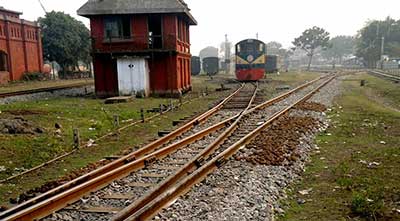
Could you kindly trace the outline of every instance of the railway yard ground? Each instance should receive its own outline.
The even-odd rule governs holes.
[[[346,220],[350,219],[361,220],[375,219],[388,220],[400,220],[400,170],[400,89],[398,84],[363,73],[340,73],[337,77],[304,102],[299,103],[260,132],[250,143],[243,147],[218,169],[184,195],[159,212],[153,219],[158,220]],[[171,101],[176,105],[180,101],[163,98],[135,99],[131,102],[106,105],[103,100],[95,99],[91,96],[53,98],[24,102],[17,102],[0,106],[0,120],[17,119],[26,127],[17,134],[0,133],[0,180],[41,164],[55,157],[73,150],[73,128],[79,129],[81,140],[90,143],[89,147],[82,148],[61,160],[48,165],[36,171],[0,184],[0,203],[4,209],[28,199],[32,195],[49,190],[109,162],[115,157],[129,153],[158,138],[157,132],[171,131],[215,105],[240,86],[227,75],[218,75],[212,80],[205,76],[193,77],[193,92],[183,97],[182,106],[143,123],[139,123],[97,141],[99,137],[117,130],[113,123],[115,115],[119,116],[120,128],[141,120],[141,109],[145,110],[146,117],[156,115],[160,104],[169,105]],[[325,74],[302,72],[291,72],[271,75],[259,84],[258,99],[265,101]],[[255,113],[266,115],[252,122],[248,119],[247,124],[261,125],[280,108],[297,100],[301,95],[293,95],[275,106]],[[63,210],[45,218],[45,220],[75,220],[79,213],[67,213]],[[98,204],[92,200],[101,198],[100,193],[94,193],[86,199],[93,206],[104,206],[105,201]],[[106,220],[100,216],[89,215],[87,220]],[[171,122],[183,120],[178,126],[173,127]],[[216,92],[222,85],[230,90]],[[365,86],[360,86],[360,80],[365,80]],[[110,186],[119,186],[116,181]],[[71,206],[80,206],[81,201]],[[157,110],[148,114],[147,110]]]
[[[400,214],[400,91],[399,84],[364,74],[357,75],[347,76],[343,83],[342,95],[336,98],[330,112],[327,113],[327,118],[331,120],[331,125],[327,130],[316,137],[316,145],[313,149],[302,180],[295,185],[291,186],[287,199],[283,200],[285,215],[278,220],[400,220]],[[360,80],[366,80],[366,87],[360,87]]]
[[[72,85],[79,84],[87,84],[94,83],[93,79],[73,79],[69,80],[54,80],[44,81],[16,82],[10,82],[9,84],[1,86],[0,89],[0,94],[3,93],[7,93],[19,91],[32,90],[51,87],[56,87]]]
[[[103,100],[94,99],[90,96],[84,98],[76,97],[53,98],[27,102],[18,102],[0,106],[0,119],[8,119],[21,118],[27,121],[28,125],[21,128],[20,134],[8,134],[0,133],[0,169],[0,180],[34,167],[65,153],[73,150],[73,128],[79,128],[81,141],[90,141],[115,130],[113,123],[113,115],[119,115],[121,126],[130,124],[123,121],[137,121],[141,119],[140,109],[149,110],[156,108],[161,104],[166,105],[170,104],[170,99],[158,98],[136,99],[132,102],[119,104],[105,105]],[[234,82],[226,84],[226,80],[232,77],[223,75],[211,80],[206,75],[193,78],[193,92],[185,97],[182,101],[192,101],[179,109],[147,122],[143,124],[139,124],[122,131],[118,137],[112,136],[94,144],[91,148],[83,148],[78,152],[39,171],[26,175],[8,184],[0,184],[0,203],[5,204],[9,203],[9,198],[17,198],[20,194],[54,180],[66,174],[69,175],[78,169],[99,161],[105,157],[117,156],[132,150],[132,147],[138,147],[158,137],[157,132],[162,131],[168,131],[172,129],[172,121],[188,118],[206,110],[222,97],[226,96],[229,91],[223,92],[214,92],[224,82],[228,88],[234,89],[238,84]],[[266,99],[271,98],[273,93],[277,93],[275,89],[286,80],[275,80],[269,85],[263,88]],[[314,73],[297,74],[298,80],[285,83],[294,86],[314,78],[319,75]],[[207,89],[210,95],[197,99],[192,99],[198,97],[199,93],[205,93]],[[145,113],[145,118],[156,114],[157,113]],[[20,85],[24,91],[28,87]],[[281,77],[272,77],[278,79]]]

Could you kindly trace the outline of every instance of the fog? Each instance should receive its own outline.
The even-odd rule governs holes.
[[[194,16],[198,22],[198,26],[192,27],[191,32],[192,54],[197,55],[201,49],[207,46],[213,46],[218,47],[224,39],[224,35],[228,34],[229,39],[234,43],[246,38],[255,38],[257,33],[260,39],[266,42],[275,41],[282,43],[284,47],[292,47],[291,42],[306,29],[316,25],[325,29],[333,36],[340,35],[355,35],[364,25],[368,20],[383,19],[389,16],[400,20],[400,14],[398,10],[400,6],[400,1],[396,0],[366,1],[337,0],[333,1],[309,0],[300,1],[296,0],[284,0],[276,1],[254,0],[241,1],[223,0],[186,0]],[[29,20],[36,20],[39,16],[44,16],[44,12],[37,0],[1,0],[0,5],[8,9],[20,11],[24,13],[22,17]],[[70,0],[66,1],[56,0],[42,0],[47,11],[53,10],[66,12],[77,18],[88,25],[90,21],[75,14],[77,10],[87,0]]]

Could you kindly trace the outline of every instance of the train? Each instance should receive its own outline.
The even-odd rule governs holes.
[[[266,73],[277,73],[279,70],[279,56],[277,55],[266,55],[266,60],[265,69]]]
[[[219,69],[219,58],[217,57],[204,57],[202,61],[203,71],[208,75],[216,75],[218,73]]]
[[[200,74],[201,70],[201,64],[200,57],[196,56],[192,56],[191,61],[191,74],[195,76]]]
[[[235,46],[236,71],[235,72],[237,80],[245,82],[250,81],[257,81],[264,78],[266,66],[266,44],[260,40],[254,39],[246,39],[237,43]]]

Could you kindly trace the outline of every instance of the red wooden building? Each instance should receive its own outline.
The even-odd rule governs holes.
[[[9,10],[0,7],[0,84],[6,83],[9,81],[20,80],[24,73],[37,71],[42,72],[43,66],[43,60],[42,47],[40,35],[40,29],[37,23],[19,19],[22,13]]]
[[[189,27],[197,24],[195,20],[190,13],[190,9],[183,0],[90,0],[78,10],[78,14],[90,18],[91,34],[92,38],[96,93],[100,97],[137,94],[138,93],[171,96],[177,96],[191,89],[191,73]]]

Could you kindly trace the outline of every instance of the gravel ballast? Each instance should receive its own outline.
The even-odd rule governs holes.
[[[275,215],[285,213],[279,204],[279,200],[287,198],[285,191],[287,186],[300,179],[305,167],[310,152],[319,148],[314,143],[314,139],[317,133],[324,131],[329,126],[329,119],[326,118],[326,113],[321,111],[321,105],[307,105],[307,107],[298,107],[290,112],[288,118],[290,119],[297,118],[301,119],[308,118],[314,119],[315,123],[314,127],[301,130],[297,127],[287,127],[286,131],[280,133],[289,133],[296,134],[296,142],[280,143],[276,148],[288,149],[285,153],[289,156],[284,159],[277,166],[267,162],[261,164],[247,161],[246,158],[258,152],[249,144],[232,158],[226,165],[207,177],[204,181],[197,185],[188,193],[184,196],[178,199],[175,203],[158,214],[153,220],[274,220]],[[334,80],[323,88],[307,102],[323,104],[328,108],[332,104],[334,97],[340,94],[340,86],[341,78]],[[315,111],[311,110],[313,106],[317,107]],[[261,137],[257,137],[255,140],[259,141]],[[295,153],[295,158],[289,157]]]

